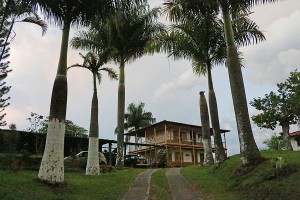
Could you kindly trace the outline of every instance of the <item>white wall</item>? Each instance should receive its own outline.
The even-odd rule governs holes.
[[[192,155],[191,150],[183,150],[183,161],[186,162],[193,162],[192,159]]]

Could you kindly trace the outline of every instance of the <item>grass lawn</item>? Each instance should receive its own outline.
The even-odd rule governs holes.
[[[124,169],[122,170],[114,170],[110,173],[103,173],[99,176],[96,177],[92,176],[85,176],[83,172],[65,172],[65,180],[69,183],[65,186],[58,188],[50,187],[36,181],[37,171],[21,171],[16,174],[5,170],[0,170],[0,175],[1,179],[0,184],[0,200],[37,200],[41,199],[46,200],[72,200],[93,199],[110,200],[121,199],[135,179],[135,177],[144,169]]]
[[[262,151],[261,154],[266,160],[254,168],[246,167],[241,168],[240,165],[239,155],[232,156],[224,163],[218,167],[211,167],[193,166],[182,169],[182,173],[205,194],[203,199],[224,200],[243,200],[241,199],[249,200],[253,199],[258,200],[262,199],[275,200],[293,200],[300,199],[300,152],[292,151]],[[281,161],[278,161],[278,157],[281,157]]]
[[[171,192],[170,188],[169,187],[167,179],[165,175],[167,169],[160,169],[154,173],[153,174],[151,178],[151,182],[150,197],[151,200],[168,200],[172,199]]]

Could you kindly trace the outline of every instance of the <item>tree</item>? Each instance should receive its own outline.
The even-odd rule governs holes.
[[[15,123],[13,123],[9,125],[9,129],[12,130],[17,130],[17,127]]]
[[[39,9],[50,22],[62,29],[62,36],[59,60],[56,76],[54,82],[51,99],[50,108],[49,120],[47,132],[46,146],[38,175],[38,178],[44,182],[51,184],[62,183],[64,182],[64,157],[63,152],[64,144],[65,122],[67,99],[67,59],[69,34],[71,25],[86,25],[97,17],[102,18],[106,15],[111,13],[114,9],[122,0],[94,0],[91,5],[91,1],[71,0],[23,0],[23,3],[31,5],[35,10]]]
[[[27,128],[27,131],[35,133],[39,133],[39,131],[42,127],[43,126],[44,116],[38,114],[33,112],[31,112],[31,116],[28,118],[25,119],[28,120],[30,124],[30,126],[31,127]]]
[[[31,112],[31,116],[28,118],[25,119],[28,120],[30,124],[30,127],[26,130],[33,133],[35,133],[35,146],[36,154],[40,154],[40,150],[43,142],[40,143],[40,145],[39,145],[40,135],[37,133],[40,133],[40,130],[43,126],[44,118],[45,117],[36,113]]]
[[[9,65],[9,61],[7,61],[9,54],[9,49],[8,47],[11,41],[15,36],[12,37],[11,34],[13,31],[13,27],[16,22],[28,22],[36,24],[42,27],[44,34],[47,29],[47,25],[39,17],[39,16],[32,12],[32,10],[28,7],[24,7],[17,1],[10,0],[6,2],[1,1],[0,6],[0,19],[1,23],[0,32],[0,108],[2,113],[9,104],[7,101],[11,98],[10,97],[4,98],[4,97],[10,90],[11,86],[6,86],[6,82],[3,81],[12,70],[8,69]],[[0,115],[0,126],[4,126],[8,124],[4,120],[5,113]],[[27,16],[20,21],[16,20],[23,17]]]
[[[165,5],[175,5],[176,3],[180,3],[183,9],[183,12],[191,12],[195,14],[200,13],[204,13],[200,6],[204,3],[208,5],[213,9],[221,11],[224,25],[224,31],[226,44],[227,62],[230,84],[238,131],[238,133],[240,144],[240,151],[241,161],[243,165],[255,165],[261,161],[261,156],[254,139],[249,117],[246,95],[245,91],[243,78],[241,68],[241,62],[238,55],[237,47],[235,41],[233,28],[232,23],[231,12],[238,8],[242,8],[247,9],[256,4],[261,3],[274,2],[277,0],[271,0],[267,1],[263,0],[242,0],[238,1],[222,0],[214,0],[210,1],[202,0],[193,1],[189,0],[169,0]]]
[[[285,143],[289,143],[289,139],[286,140],[279,138],[275,135],[274,134],[271,138],[263,142],[268,148],[268,149],[272,150],[276,150],[280,151],[281,150],[285,150],[287,144]]]
[[[140,103],[136,105],[135,103],[130,103],[127,108],[127,111],[124,116],[125,121],[124,126],[125,130],[130,131],[128,132],[135,130],[148,126],[156,122],[156,118],[154,118],[151,112],[146,112],[144,108],[145,107],[145,103],[141,102]],[[130,136],[126,136],[125,139],[126,143],[130,141]],[[137,143],[137,137],[135,142]]]
[[[85,42],[85,48],[94,49],[101,49],[102,44],[98,41],[102,41],[103,34],[107,33],[105,37],[109,39],[109,47],[113,49],[114,53],[114,61],[119,64],[119,76],[118,99],[118,117],[117,154],[117,158],[116,167],[124,167],[123,155],[124,141],[124,125],[125,103],[125,64],[142,56],[147,52],[146,47],[153,39],[157,33],[163,31],[163,25],[157,22],[159,11],[157,8],[150,10],[148,4],[143,4],[136,6],[121,6],[115,14],[109,16],[106,21],[98,21],[98,23],[93,25],[88,32],[83,32],[79,35]],[[105,29],[106,31],[100,31]],[[100,30],[98,33],[97,30]]]
[[[3,59],[0,59],[0,114],[0,127],[5,125],[6,127],[7,123],[4,119],[6,113],[3,113],[5,109],[9,104],[7,101],[11,98],[9,97],[4,98],[6,97],[5,96],[10,90],[11,86],[6,86],[6,82],[3,80],[7,77],[8,73],[12,71],[13,70],[8,69],[9,65],[9,61],[7,61],[7,60],[9,56],[9,49],[5,48],[7,45],[5,42],[6,37],[8,32],[8,28],[7,28],[9,24],[7,22],[4,13],[6,9],[5,8],[2,1],[1,0],[0,9],[0,19],[2,23],[1,22],[0,37],[0,52],[3,52]]]
[[[66,120],[65,123],[65,134],[66,136],[77,137],[87,137],[87,135],[88,131],[84,128],[76,124],[72,121],[70,120]],[[48,127],[49,117],[46,117],[46,119],[42,121],[42,127],[37,131],[40,133],[45,133],[46,135]]]
[[[155,45],[157,50],[162,50],[166,52],[175,59],[185,58],[191,60],[194,73],[198,75],[207,75],[209,91],[209,107],[211,118],[212,127],[214,134],[215,151],[216,161],[222,161],[226,159],[226,154],[223,145],[221,137],[217,103],[213,86],[212,75],[211,71],[214,66],[225,63],[226,55],[226,45],[225,38],[223,33],[224,25],[218,17],[219,13],[208,6],[204,4],[201,6],[202,14],[198,13],[182,12],[182,8],[180,4],[168,5],[173,7],[167,7],[166,11],[167,11],[170,19],[173,23],[171,26],[171,32],[166,35],[161,35]],[[264,40],[264,35],[259,30],[257,25],[249,19],[249,13],[243,10],[238,10],[232,13],[233,25],[235,32],[235,38],[238,45],[245,45]]]
[[[5,30],[6,30],[5,40],[3,41],[3,45],[0,54],[0,61],[2,60],[4,55],[6,51],[6,47],[10,44],[10,41],[14,38],[16,34],[13,30],[15,23],[20,22],[24,22],[36,24],[42,28],[42,35],[46,34],[47,29],[47,25],[36,13],[30,6],[26,4],[22,4],[22,1],[18,0],[9,0],[5,3],[5,7],[4,8],[2,4],[1,6],[1,12],[2,14],[0,20],[1,18],[1,27],[0,31]],[[10,35],[13,33],[13,36]]]
[[[201,92],[200,93],[200,99],[199,103],[200,107],[200,115],[202,127],[203,144],[204,148],[204,165],[209,166],[213,164],[214,162],[212,151],[211,139],[211,135],[209,122],[209,118],[207,102],[203,91]]]
[[[10,90],[11,86],[7,86],[5,81],[3,80],[7,77],[8,73],[12,71],[13,70],[8,69],[9,65],[9,61],[5,61],[1,60],[0,63],[0,114],[0,127],[2,126],[6,126],[7,124],[4,118],[6,114],[7,113],[2,113],[9,104],[7,101],[11,98],[9,97],[5,97]],[[6,49],[4,54],[3,55],[4,59],[7,59],[9,55],[8,52],[9,49]],[[2,44],[3,39],[1,31],[0,33],[0,37],[1,43],[0,50],[5,47],[2,47],[3,42]]]
[[[107,72],[109,77],[112,79],[117,79],[117,73],[111,68],[101,67],[109,60],[110,56],[109,52],[102,49],[103,54],[97,54],[92,52],[88,52],[85,57],[81,53],[80,55],[84,60],[82,65],[78,64],[73,65],[67,68],[69,69],[73,67],[79,67],[87,69],[92,72],[93,76],[93,93],[91,111],[90,129],[89,138],[88,156],[87,161],[86,171],[86,175],[99,175],[100,171],[99,162],[99,156],[98,152],[99,146],[98,142],[99,134],[98,108],[97,85],[97,79],[100,85],[102,76],[101,71]]]
[[[300,89],[300,72],[295,71],[290,73],[290,75],[286,81],[282,83],[277,84],[278,89],[276,93],[272,91],[268,94],[266,94],[264,98],[260,98],[254,99],[249,103],[254,107],[262,113],[252,116],[252,119],[257,126],[261,128],[266,128],[274,130],[278,125],[282,127],[283,139],[289,141],[289,130],[291,124],[298,124],[300,117],[300,112],[299,108],[300,96],[299,97]],[[292,149],[291,143],[286,141],[285,146],[286,151]]]
[[[131,131],[139,129],[150,125],[156,122],[156,118],[154,118],[152,113],[150,112],[145,111],[144,106],[145,108],[145,103],[141,102],[139,104],[131,103],[128,105],[127,110],[127,111],[124,116],[125,120],[124,126],[127,131]]]

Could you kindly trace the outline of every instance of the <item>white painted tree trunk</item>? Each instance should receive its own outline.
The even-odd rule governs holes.
[[[204,139],[202,140],[204,148],[204,161],[203,165],[208,166],[213,164],[214,162],[212,151],[211,139],[210,138],[208,139]]]
[[[51,183],[56,183],[63,182],[64,180],[64,144],[65,126],[65,122],[61,122],[60,123],[58,119],[51,119],[48,124],[46,143],[44,152],[43,156],[38,175],[38,178],[44,181]]]
[[[100,171],[99,162],[99,155],[98,151],[99,145],[99,141],[97,137],[89,137],[88,157],[87,162],[86,171],[86,175],[99,175]]]

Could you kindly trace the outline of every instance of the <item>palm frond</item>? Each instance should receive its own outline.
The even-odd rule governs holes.
[[[41,27],[42,29],[42,35],[44,35],[46,33],[48,26],[45,21],[40,18],[35,12],[34,15],[34,16],[27,17],[21,20],[22,22],[26,22],[35,24]]]

